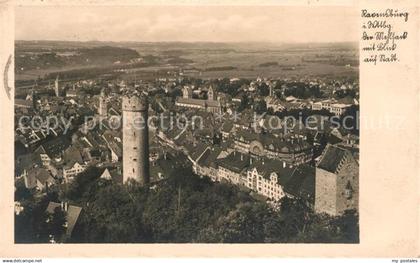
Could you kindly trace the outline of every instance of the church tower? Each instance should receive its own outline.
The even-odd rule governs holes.
[[[106,118],[107,116],[107,106],[105,90],[103,89],[102,88],[99,99],[98,113],[101,118]]]
[[[208,100],[212,100],[211,101],[215,100],[216,97],[215,92],[212,86],[210,86],[208,90],[208,95],[207,93],[208,99]]]
[[[130,179],[136,180],[138,182],[142,185],[148,184],[150,180],[149,167],[149,150],[148,127],[147,123],[148,119],[148,101],[146,96],[137,94],[130,94],[123,97],[122,105],[123,119],[123,182],[125,183]]]
[[[55,86],[54,88],[55,94],[58,98],[60,95],[59,80],[58,74],[55,81]]]
[[[192,98],[192,90],[190,86],[184,86],[183,91],[183,98],[188,99]]]

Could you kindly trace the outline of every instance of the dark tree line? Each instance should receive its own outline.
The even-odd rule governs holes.
[[[60,222],[61,214],[54,214],[47,225],[43,223],[45,219],[45,207],[49,200],[60,199],[84,207],[76,227],[72,239],[66,242],[87,243],[182,243],[199,242],[204,243],[307,242],[320,242],[351,243],[358,242],[358,215],[351,211],[340,217],[330,217],[326,215],[316,215],[302,200],[285,198],[281,201],[280,209],[276,210],[264,202],[255,200],[250,194],[230,184],[214,183],[207,178],[200,178],[188,169],[182,167],[152,187],[142,187],[134,182],[128,185],[120,185],[99,178],[98,171],[90,170],[78,176],[73,183],[58,196],[54,195],[47,196],[42,204],[38,204],[16,217],[16,240],[23,242],[30,240],[32,242],[47,242],[48,234],[61,235]]]

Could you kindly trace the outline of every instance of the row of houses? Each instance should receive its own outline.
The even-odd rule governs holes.
[[[236,151],[228,153],[219,147],[206,146],[201,154],[195,153],[192,158],[194,172],[201,176],[208,176],[212,181],[230,183],[250,190],[272,201],[277,201],[286,196],[293,198],[300,198],[304,200],[319,213],[327,213],[331,215],[338,215],[349,209],[358,209],[358,165],[357,157],[349,150],[338,145],[328,145],[315,166],[307,164],[290,165],[283,161],[261,157],[257,158],[253,156]]]

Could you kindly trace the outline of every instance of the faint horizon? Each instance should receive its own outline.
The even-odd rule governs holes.
[[[276,46],[285,45],[297,45],[314,44],[318,45],[327,44],[358,44],[358,40],[350,41],[324,42],[279,42],[257,41],[233,41],[229,42],[217,41],[169,41],[171,40],[163,41],[138,41],[134,40],[126,41],[121,41],[99,40],[70,40],[48,39],[15,39],[15,42],[63,42],[86,43],[112,43],[119,44],[117,43],[125,44],[123,43],[144,44],[204,44],[225,44],[229,45],[240,44],[263,44]]]

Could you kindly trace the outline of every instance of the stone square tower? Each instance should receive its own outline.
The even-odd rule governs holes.
[[[343,214],[345,210],[358,210],[359,194],[359,164],[349,150],[339,145],[327,145],[316,168],[315,191],[315,212],[320,213],[326,213],[333,216],[337,216]]]

